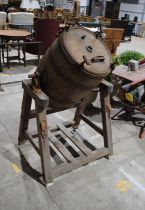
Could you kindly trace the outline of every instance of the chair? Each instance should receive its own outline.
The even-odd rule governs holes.
[[[124,29],[124,32],[122,38],[123,41],[125,37],[128,29],[128,25],[129,21],[125,20],[111,19],[111,23],[110,27],[113,28],[120,28]]]
[[[135,24],[133,23],[129,23],[129,21],[125,20],[119,20],[113,19],[112,18],[110,27],[113,28],[119,28],[124,29],[124,32],[122,36],[122,40],[125,41],[131,41],[131,37],[133,33],[133,28],[134,30]],[[129,39],[126,39],[127,38]]]
[[[19,28],[23,29],[27,29],[28,31],[32,32],[33,25],[34,15],[33,13],[23,12],[13,12],[8,14],[8,19],[9,25],[11,28],[15,28],[19,29]]]
[[[144,65],[145,59],[143,59],[139,61],[139,72],[138,70],[134,71],[130,71],[129,75],[126,70],[126,67],[120,66],[116,68],[117,69],[113,71],[113,75],[114,74],[120,78],[119,85],[120,87],[117,92],[117,96],[114,100],[118,102],[122,105],[122,107],[116,114],[112,116],[111,120],[130,120],[134,123],[132,124],[139,126],[140,128],[139,138],[143,138],[145,134],[145,123],[144,119],[145,111],[145,78]],[[122,74],[121,70],[122,71],[124,72]]]
[[[31,38],[27,39],[26,38],[26,42],[35,42],[39,41],[42,42],[42,46],[40,52],[38,50],[38,46],[36,43],[35,45],[31,43],[32,44],[27,44],[25,47],[25,52],[36,55],[38,55],[38,60],[39,62],[39,57],[40,55],[44,55],[49,46],[50,46],[55,39],[58,31],[59,29],[59,21],[54,19],[37,19],[34,23],[34,30],[35,38],[29,39]]]
[[[124,36],[126,37],[124,38],[129,37],[128,41],[131,41],[131,37],[133,33],[133,28],[134,30],[135,24],[133,23],[129,23],[127,27],[127,30]]]
[[[6,29],[6,16],[7,18],[6,12],[0,12],[0,29]]]

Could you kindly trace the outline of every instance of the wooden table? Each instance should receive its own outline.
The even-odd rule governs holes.
[[[12,40],[22,40],[26,38],[26,37],[31,35],[31,33],[27,31],[17,30],[9,29],[7,30],[0,30],[0,37],[4,37],[5,39]]]
[[[128,80],[132,82],[138,81],[144,79],[145,77],[145,64],[141,64],[143,65],[140,65],[138,70],[134,71],[128,71],[128,66],[122,65],[117,66],[112,73],[113,74],[120,77],[121,78]]]
[[[27,31],[16,30],[12,30],[11,29],[7,30],[0,30],[0,36],[2,40],[2,44],[4,43],[4,39],[7,43],[12,40],[13,41],[17,41],[18,45],[18,56],[13,57],[11,58],[16,59],[23,60],[20,57],[20,44],[18,43],[22,40],[23,42],[26,38],[27,37],[31,35],[31,33]],[[9,54],[9,50],[7,46],[7,65],[9,68],[9,61],[10,59]],[[2,46],[2,56],[4,60],[4,50]],[[25,53],[24,55],[24,59],[23,57],[24,63],[25,66]],[[0,61],[1,62],[1,59]],[[0,64],[1,66],[1,63]]]
[[[105,36],[104,41],[107,46],[109,49],[111,53],[111,54],[116,55],[116,52],[117,48],[119,45],[122,39],[124,31],[124,29],[118,28],[102,28],[103,33],[105,33]]]
[[[145,109],[144,101],[140,99],[145,95],[144,87],[139,86],[142,84],[143,86],[145,83],[145,64],[143,64],[138,67],[140,68],[134,71],[128,71],[128,67],[123,65],[117,66],[112,73],[113,74],[117,76],[121,79],[122,79],[127,83],[123,85],[120,91],[118,91],[118,95],[117,96],[122,102],[123,107],[113,116],[112,117],[111,119],[115,119],[120,114],[124,111],[127,113],[127,121],[129,118],[128,118],[130,115],[130,119],[133,121],[133,124],[137,124],[135,123],[136,118],[138,122],[139,121],[144,119]],[[141,129],[140,131],[139,138],[143,138],[143,137],[145,134],[145,125],[141,123],[142,124],[138,124],[139,125]],[[135,116],[136,112],[133,111],[137,110],[137,113],[139,113],[143,114],[143,118],[142,116]],[[125,91],[128,90],[129,90],[130,87],[132,87],[132,91],[130,92]],[[135,85],[139,85],[138,87]],[[136,88],[136,91],[133,90],[135,90]]]

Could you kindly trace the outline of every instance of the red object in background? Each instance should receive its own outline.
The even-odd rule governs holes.
[[[143,64],[144,62],[145,64],[145,58],[144,58],[140,60],[139,61],[139,65]]]

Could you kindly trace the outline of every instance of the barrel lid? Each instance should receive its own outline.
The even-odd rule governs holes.
[[[83,67],[84,68],[78,68],[78,72],[80,69],[93,76],[102,77],[106,76],[110,71],[110,65],[111,61],[112,61],[110,52],[101,39],[96,37],[95,33],[94,33],[87,29],[83,27],[72,27],[67,31],[66,31],[61,35],[60,39],[63,49],[65,52],[70,61],[77,65],[79,65]]]

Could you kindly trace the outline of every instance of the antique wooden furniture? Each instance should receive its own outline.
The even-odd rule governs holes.
[[[82,99],[82,102],[77,104],[76,115],[75,113],[74,119],[70,122],[57,123],[55,127],[50,128],[51,126],[49,121],[47,122],[47,114],[58,112],[65,109],[58,109],[48,106],[49,102],[49,98],[39,89],[31,90],[33,83],[29,80],[23,82],[23,87],[24,91],[22,107],[20,127],[19,134],[19,146],[27,139],[28,139],[36,151],[39,155],[41,160],[43,183],[47,186],[56,177],[68,172],[81,166],[85,165],[102,157],[108,157],[112,154],[113,150],[112,145],[112,137],[110,116],[109,107],[109,91],[107,83],[101,84],[100,87],[101,100],[102,120],[102,124],[103,128],[99,127],[88,119],[83,113],[85,106],[85,99]],[[86,143],[77,135],[77,129],[75,129],[79,126],[81,119],[90,126],[103,137],[104,146],[101,148],[97,148],[89,142],[89,138]],[[28,124],[30,119],[36,118],[37,122],[37,131],[35,134],[31,134],[28,129]],[[32,98],[35,102],[35,109],[31,111]],[[75,157],[70,151],[70,146],[75,153]],[[52,164],[53,157],[55,161],[55,165]],[[38,143],[36,138],[38,137]]]
[[[105,27],[110,27],[111,23],[111,19],[110,18],[106,18],[103,16],[97,16],[97,20],[98,19],[100,24]]]
[[[101,26],[101,23],[93,22],[78,22],[77,24],[81,26],[90,27],[88,28],[95,27],[93,28],[97,27],[101,28],[102,24]]]
[[[20,43],[20,41],[24,41],[26,38],[27,37],[31,35],[31,33],[26,31],[14,30],[0,30],[0,36],[2,40],[2,42],[6,42],[5,41],[8,43],[10,41],[18,41],[16,42]],[[21,58],[20,55],[20,44],[18,44],[18,55],[16,56],[10,56],[9,53],[9,49],[7,46],[6,51],[6,55],[7,65],[9,69],[9,61],[14,59],[18,59],[19,61],[23,60],[24,62],[24,66],[25,64],[25,55],[24,53],[24,58]],[[5,62],[4,59],[5,58],[4,53],[4,48],[2,48],[2,54],[3,62]]]
[[[112,19],[111,18],[111,23],[110,27],[113,28],[119,28],[124,29],[124,34],[123,32],[122,40],[126,41],[125,37],[126,38],[128,38],[127,41],[131,41],[131,37],[133,32],[134,27],[134,23],[131,23],[127,20]]]
[[[34,148],[40,156],[42,169],[42,173],[44,184],[46,185],[56,177],[93,161],[102,157],[107,157],[112,154],[112,139],[110,117],[109,88],[113,89],[111,84],[102,80],[110,71],[111,56],[108,50],[100,39],[93,33],[88,30],[81,27],[72,27],[62,33],[60,37],[54,41],[45,54],[39,64],[35,73],[29,76],[33,79],[24,81],[23,84],[24,93],[23,97],[21,117],[19,133],[19,144],[23,143],[25,139],[29,140]],[[102,128],[101,128],[88,119],[83,113],[86,105],[88,96],[95,87],[99,87],[101,98],[102,124]],[[87,125],[88,125],[101,135],[103,136],[103,145],[100,149],[96,146],[91,144],[88,139],[84,141],[83,139],[78,136],[77,129],[82,119]],[[56,128],[50,128],[50,121],[47,125],[47,114],[53,113],[72,108],[72,107],[76,107],[76,112],[73,121],[69,122],[56,122]],[[29,119],[36,117],[37,125],[37,133],[33,135],[28,130],[28,125]],[[36,104],[34,110],[31,110],[32,98]],[[39,147],[33,139],[38,137]],[[53,166],[52,159],[55,159],[55,166]]]
[[[40,75],[40,82],[42,90],[48,95],[51,96],[50,99],[52,101],[53,105],[67,107],[78,101],[90,92],[94,88],[98,85],[105,76],[107,76],[110,71],[111,55],[109,51],[104,44],[104,42],[91,31],[82,27],[71,27],[63,32],[52,44],[46,52],[41,61],[37,69]],[[54,79],[52,81],[51,75]],[[69,91],[71,94],[67,95]]]
[[[59,30],[59,21],[54,19],[37,19],[34,23],[34,31],[35,37],[33,38],[27,38],[26,41],[29,42],[34,42],[41,41],[42,43],[42,45],[40,53],[39,53],[38,49],[38,45],[31,44],[31,43],[28,45],[26,45],[25,52],[27,52],[31,54],[38,55],[38,61],[40,58],[39,54],[42,55],[45,53],[48,48],[52,43],[54,41]]]
[[[104,41],[105,43],[108,47],[111,53],[115,55],[116,53],[117,48],[119,45],[122,39],[123,33],[124,33],[124,29],[114,28],[103,28],[103,33],[104,31],[105,35]]]
[[[105,16],[106,18],[117,19],[118,19],[120,8],[120,2],[113,2],[107,1],[106,3],[106,7]]]

